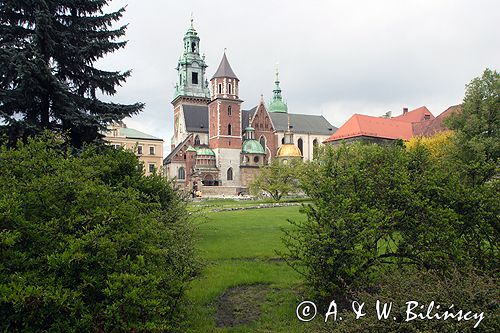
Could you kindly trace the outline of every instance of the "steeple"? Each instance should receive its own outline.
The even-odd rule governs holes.
[[[174,100],[181,96],[188,97],[209,98],[210,94],[208,86],[208,82],[205,73],[207,66],[205,62],[205,56],[200,54],[200,39],[197,32],[194,27],[194,21],[191,17],[191,24],[183,38],[184,46],[184,50],[182,55],[179,59],[177,68],[178,74],[178,81],[175,88],[174,96]]]
[[[238,96],[239,90],[239,80],[232,69],[227,58],[225,50],[218,68],[211,80],[212,96],[212,100],[219,98],[239,100]]]
[[[232,78],[238,80],[237,76],[236,76],[231,67],[228,61],[226,56],[226,52],[224,51],[223,57],[218,68],[216,72],[213,76],[212,79],[217,78]]]
[[[273,97],[269,104],[268,112],[286,113],[289,111],[285,102],[283,102],[280,85],[279,76],[279,71],[277,66],[276,68],[276,72],[275,87],[273,91]]]

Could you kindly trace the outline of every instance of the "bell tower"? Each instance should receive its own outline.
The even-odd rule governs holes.
[[[222,183],[230,186],[235,185],[239,182],[239,168],[240,154],[242,146],[242,132],[241,105],[243,101],[239,99],[239,80],[233,71],[224,52],[224,54],[217,70],[210,81],[211,91],[211,100],[208,105],[209,109],[209,146],[215,151],[218,158],[217,162],[220,170]]]
[[[177,72],[177,81],[174,92],[174,97],[172,102],[174,109],[174,133],[172,139],[172,149],[185,139],[188,134],[184,123],[183,110],[183,105],[195,105],[206,106],[210,100],[210,94],[206,72],[205,56],[200,54],[200,39],[191,19],[191,24],[186,33],[183,39],[183,52],[179,60],[176,68]]]

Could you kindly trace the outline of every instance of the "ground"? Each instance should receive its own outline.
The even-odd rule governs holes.
[[[204,206],[201,212],[194,213],[198,225],[199,249],[205,265],[202,276],[191,284],[188,295],[192,305],[191,317],[192,327],[191,332],[306,332],[309,325],[299,322],[295,316],[295,307],[301,302],[301,276],[284,263],[276,251],[285,251],[281,238],[283,234],[282,228],[292,228],[287,219],[297,220],[304,219],[304,215],[299,212],[300,206],[235,211],[211,212],[210,206]],[[225,206],[237,207],[240,203],[218,201],[211,203],[218,207]]]

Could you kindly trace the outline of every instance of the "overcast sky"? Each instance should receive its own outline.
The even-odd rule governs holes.
[[[177,75],[175,68],[183,49],[182,39],[190,24],[191,12],[194,16],[194,25],[201,39],[200,46],[201,52],[206,54],[207,73],[210,78],[217,68],[225,47],[230,64],[240,80],[240,97],[244,100],[243,109],[250,109],[258,103],[261,93],[267,102],[272,96],[275,65],[279,62],[281,85],[290,113],[322,114],[335,126],[340,126],[354,113],[381,115],[390,110],[396,115],[402,112],[403,107],[416,108],[425,104],[436,116],[448,107],[462,101],[466,84],[486,68],[500,70],[500,0],[343,0],[311,0],[303,1],[281,0],[254,0],[250,1],[220,0],[187,0],[175,1],[153,0],[112,0],[110,10],[128,4],[126,13],[120,23],[129,25],[126,38],[129,42],[126,48],[118,51],[99,62],[99,68],[118,70],[132,69],[132,75],[111,100],[122,103],[143,102],[147,105],[141,114],[125,121],[128,126],[162,138],[168,147],[173,130],[173,111],[171,102]]]

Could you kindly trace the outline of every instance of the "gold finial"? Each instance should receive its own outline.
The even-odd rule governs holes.
[[[194,28],[193,21],[194,23],[194,16],[192,11],[191,13],[191,21],[190,19],[191,23],[191,28]]]
[[[279,62],[276,62],[276,67],[275,71],[276,77],[276,81],[279,81]]]

